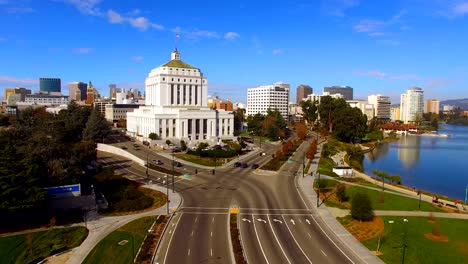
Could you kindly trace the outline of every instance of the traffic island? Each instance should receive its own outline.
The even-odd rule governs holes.
[[[245,259],[241,242],[237,219],[238,219],[238,212],[237,208],[233,208],[231,209],[230,220],[230,231],[231,239],[235,261],[238,264],[242,264],[247,263]]]
[[[144,264],[148,264],[152,263],[152,259],[156,251],[159,242],[162,236],[164,229],[168,222],[169,216],[163,215],[159,215],[151,228],[150,228],[149,232],[137,254],[136,263]]]

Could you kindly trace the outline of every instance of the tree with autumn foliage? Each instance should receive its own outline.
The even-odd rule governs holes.
[[[307,134],[307,127],[304,123],[300,122],[295,125],[296,133],[299,139],[304,140],[306,138]]]

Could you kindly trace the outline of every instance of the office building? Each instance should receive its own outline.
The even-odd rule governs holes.
[[[440,101],[439,101],[435,99],[430,99],[426,101],[426,104],[424,113],[430,113],[439,114],[440,110]]]
[[[192,144],[198,141],[204,141],[215,143],[222,139],[234,139],[234,118],[233,113],[222,110],[214,110],[209,108],[207,104],[207,79],[199,69],[181,60],[180,54],[176,48],[172,53],[170,61],[152,70],[145,81],[145,105],[127,114],[127,130],[129,134],[142,138],[147,138],[150,133],[156,133],[161,140],[172,139],[183,140]]]
[[[373,104],[369,104],[368,101],[364,100],[347,100],[349,101],[345,101],[352,107],[354,107],[360,109],[362,113],[366,115],[368,120],[371,120],[373,117],[374,119],[375,111],[374,106]]]
[[[336,94],[340,94],[342,95],[344,100],[353,100],[353,88],[348,86],[332,86],[330,87],[324,87],[324,93],[326,92],[330,94],[331,95]]]
[[[33,94],[27,94],[25,97],[25,105],[37,105],[52,106],[56,106],[69,103],[69,96],[64,96],[57,92],[58,93],[51,93],[45,94],[41,93]]]
[[[424,96],[422,88],[416,87],[409,87],[405,94],[401,94],[400,116],[400,120],[404,122],[405,124],[417,121],[417,119],[423,117],[424,107]]]
[[[4,101],[7,102],[10,95],[19,95],[19,97],[15,97],[14,101],[24,102],[25,101],[25,97],[27,94],[31,94],[31,90],[30,89],[22,88],[5,88],[4,91]]]
[[[391,121],[401,120],[400,119],[400,106],[396,106],[398,107],[392,107],[390,108],[391,118],[390,116]]]
[[[373,105],[374,107],[374,116],[379,119],[381,120],[388,121],[391,119],[391,110],[390,112],[391,105],[391,101],[390,97],[378,94],[376,95],[372,95],[368,96],[368,103]]]
[[[297,87],[296,96],[296,104],[299,105],[300,105],[301,101],[307,99],[307,96],[313,93],[313,88],[308,85],[304,85],[302,84]]]
[[[123,120],[127,120],[127,113],[129,112],[133,112],[134,110],[139,108],[139,105],[135,104],[116,104],[108,103],[106,104],[105,105],[105,111],[104,115],[107,121],[112,122],[110,123],[115,123],[122,119]]]
[[[268,109],[272,110],[277,109],[281,114],[286,121],[288,117],[288,108],[289,98],[290,84],[279,82],[270,85],[260,86],[256,88],[249,88],[247,96],[247,115],[254,115],[259,113],[266,116]]]
[[[61,79],[59,78],[49,78],[41,77],[39,80],[40,92],[46,93],[53,92],[61,93]]]
[[[73,83],[69,83],[69,91],[70,101],[82,101],[86,100],[87,96],[87,84],[82,82],[71,82]]]
[[[117,87],[116,84],[109,84],[109,98],[111,99],[115,98],[116,95],[115,95],[117,91]]]

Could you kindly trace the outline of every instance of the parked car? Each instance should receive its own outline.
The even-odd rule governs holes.
[[[157,159],[159,160],[153,160],[153,164],[154,163],[157,165],[163,165],[164,164],[161,160]]]
[[[239,162],[235,162],[234,165],[235,168],[240,167],[243,165]]]
[[[252,167],[252,169],[256,169],[260,166],[257,164],[253,164]]]
[[[182,167],[182,164],[180,162],[174,161],[173,164],[175,167]]]
[[[126,150],[128,148],[126,146],[122,146],[121,149]]]
[[[172,152],[175,153],[181,152],[181,149],[177,147],[176,147],[172,149]]]
[[[242,166],[240,167],[244,168],[248,168],[248,164],[246,163],[242,163]]]

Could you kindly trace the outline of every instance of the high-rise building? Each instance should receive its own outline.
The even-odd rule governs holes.
[[[376,95],[372,95],[368,96],[368,103],[373,105],[375,113],[374,116],[382,120],[390,120],[391,118],[391,110],[390,112],[391,105],[391,101],[390,97],[378,94]]]
[[[409,87],[405,94],[401,94],[400,116],[400,120],[406,124],[407,123],[416,121],[419,116],[420,119],[423,115],[424,109],[424,96],[422,88],[416,87]]]
[[[5,88],[4,91],[4,101],[7,102],[8,102],[8,96],[16,94],[20,96],[18,97],[16,97],[13,101],[25,102],[25,96],[32,93],[30,89],[23,88],[17,87],[19,88]]]
[[[440,108],[440,101],[439,101],[435,99],[430,99],[426,101],[425,112],[423,113],[432,113],[439,114]]]
[[[61,79],[59,78],[48,78],[42,77],[39,79],[40,91],[41,92],[49,93],[52,92],[60,93],[61,91]]]
[[[145,81],[145,105],[127,114],[127,131],[135,136],[146,138],[152,133],[156,133],[161,140],[169,139],[182,140],[193,146],[199,140],[217,142],[221,139],[234,139],[234,114],[223,110],[214,110],[209,108],[207,104],[207,79],[199,69],[181,60],[179,51],[176,49],[172,52],[170,61],[152,70]]]
[[[345,101],[352,107],[358,108],[360,109],[362,113],[366,115],[368,120],[370,120],[373,118],[374,118],[375,113],[374,106],[373,104],[369,104],[368,101],[364,100],[347,100],[349,101]]]
[[[109,98],[111,99],[115,98],[115,95],[117,91],[117,87],[116,84],[109,84]]]
[[[330,94],[331,95],[336,94],[340,94],[342,95],[344,100],[353,100],[353,88],[348,86],[332,86],[330,87],[324,87],[324,92],[326,92]]]
[[[82,101],[86,100],[87,96],[87,84],[82,82],[71,82],[73,83],[69,83],[69,95],[70,101]]]
[[[400,106],[396,106],[398,107],[391,107],[390,110],[391,115],[390,119],[393,121],[400,120]]]
[[[297,105],[300,105],[301,101],[308,98],[307,97],[307,96],[313,93],[313,88],[308,85],[304,85],[302,84],[297,87],[296,96],[296,101]]]
[[[247,115],[254,115],[258,113],[265,115],[267,114],[268,109],[274,110],[277,109],[281,114],[285,120],[287,120],[288,114],[289,93],[290,89],[290,84],[279,82],[270,85],[260,86],[256,88],[249,88],[247,96]]]
[[[95,91],[94,86],[93,86],[91,81],[90,80],[88,87],[87,85],[86,96],[86,104],[88,105],[92,105],[94,102],[96,98],[95,95]]]

